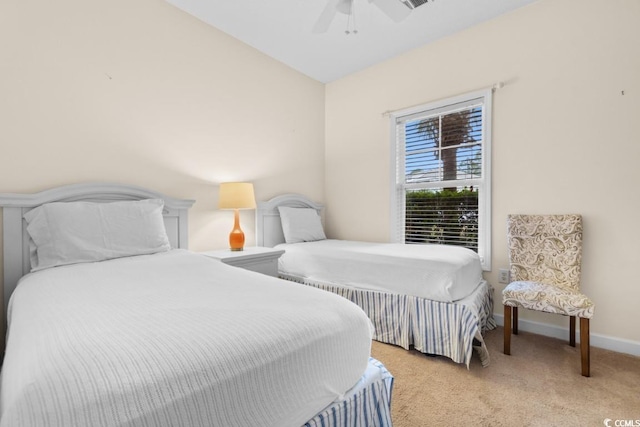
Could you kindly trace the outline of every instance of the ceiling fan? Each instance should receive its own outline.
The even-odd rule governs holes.
[[[395,22],[399,22],[406,18],[411,12],[415,8],[428,2],[428,0],[368,0],[369,3],[373,3],[384,13]],[[354,0],[327,0],[327,4],[313,28],[312,32],[317,34],[326,32],[331,24],[335,16],[339,12],[351,16],[353,9]]]

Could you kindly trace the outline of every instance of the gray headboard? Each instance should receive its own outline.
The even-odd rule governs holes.
[[[149,199],[164,199],[165,207],[163,213],[167,234],[173,248],[188,248],[188,210],[193,204],[195,200],[185,200],[175,199],[156,192],[135,186],[119,184],[99,183],[84,183],[59,187],[37,193],[29,194],[0,193],[0,206],[3,210],[4,290],[4,305],[6,310],[10,297],[19,279],[30,271],[29,240],[23,215],[30,210],[45,203],[58,202],[88,201],[93,202],[107,202]]]
[[[285,242],[281,224],[278,206],[282,206],[298,208],[311,208],[316,209],[319,215],[323,218],[322,212],[323,205],[313,202],[303,195],[297,194],[285,194],[264,202],[259,202],[257,207],[256,216],[256,242],[257,246],[272,247]]]

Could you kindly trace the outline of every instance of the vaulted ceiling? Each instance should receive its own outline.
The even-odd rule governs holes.
[[[394,22],[369,0],[353,0],[352,15],[337,13],[326,33],[314,34],[312,30],[329,0],[247,0],[237,1],[215,0],[166,0],[170,3],[205,22],[320,82],[330,82],[418,47],[531,3],[536,0],[431,0],[411,11],[408,17],[398,23]]]

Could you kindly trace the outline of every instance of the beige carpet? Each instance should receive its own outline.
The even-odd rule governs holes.
[[[491,364],[483,369],[475,353],[469,370],[442,357],[428,357],[416,351],[407,351],[399,347],[373,342],[372,355],[383,363],[395,377],[392,404],[393,425],[397,427],[442,426],[605,426],[604,419],[613,420],[610,424],[615,425],[615,420],[639,420],[632,424],[617,425],[640,425],[640,358],[591,347],[591,378],[580,376],[580,359],[579,348],[572,348],[562,341],[524,332],[512,338],[511,357],[502,353],[502,327],[487,333],[485,338],[491,357]]]

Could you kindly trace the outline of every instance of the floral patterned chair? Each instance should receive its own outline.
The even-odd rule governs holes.
[[[594,305],[591,300],[581,293],[579,289],[581,266],[582,242],[582,219],[580,215],[508,215],[507,221],[511,282],[503,291],[504,318],[504,354],[510,355],[511,333],[518,334],[518,307],[544,312],[570,316],[570,345],[575,347],[576,317],[580,318],[580,337],[582,376],[590,376],[589,320],[594,314]]]

